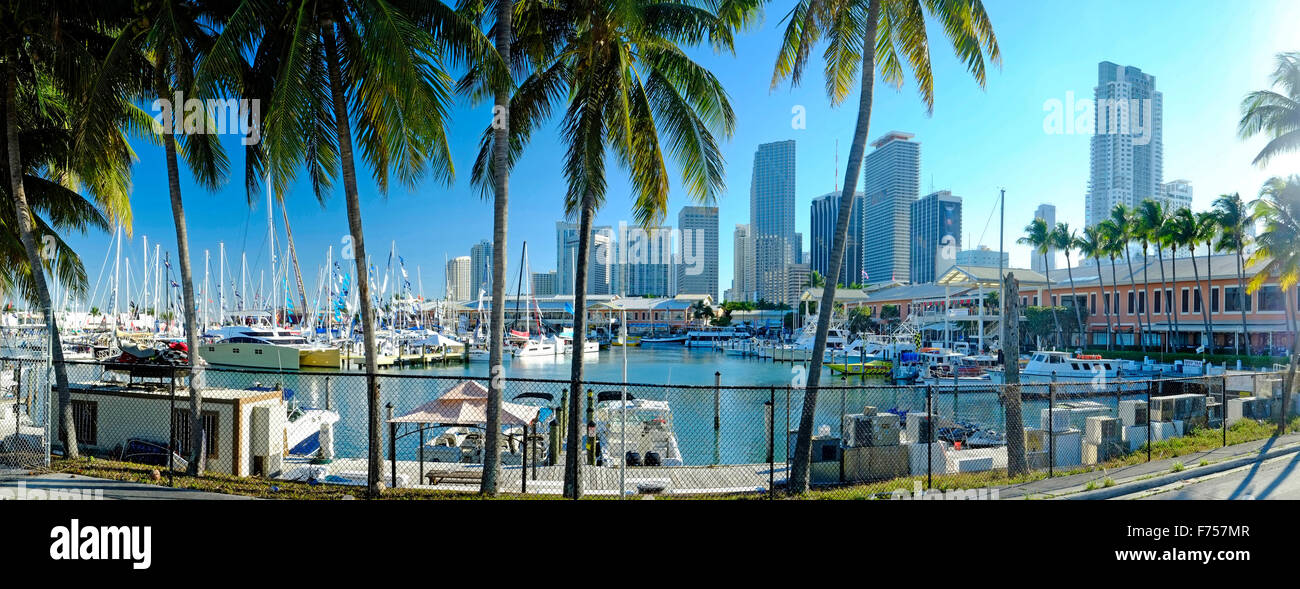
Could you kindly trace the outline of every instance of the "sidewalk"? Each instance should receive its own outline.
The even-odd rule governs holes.
[[[1160,475],[1172,475],[1173,464],[1181,462],[1185,469],[1172,478],[1189,478],[1202,476],[1212,470],[1221,469],[1224,462],[1255,457],[1265,453],[1284,451],[1300,451],[1300,433],[1293,433],[1274,438],[1264,439],[1166,459],[1156,460],[1118,468],[1050,478],[999,488],[999,498],[1004,499],[1046,499],[1059,498],[1087,491],[1090,495],[1069,498],[1095,498],[1100,499],[1135,492],[1134,486],[1140,483],[1167,478]],[[1114,481],[1114,486],[1103,489],[1102,484],[1108,478]],[[1095,489],[1088,492],[1087,484],[1095,481]],[[1199,465],[1203,459],[1210,464],[1203,467]]]
[[[63,473],[32,474],[14,474],[11,470],[0,477],[0,499],[24,499],[143,500],[234,500],[253,499],[249,497],[175,488],[149,484],[103,479]]]

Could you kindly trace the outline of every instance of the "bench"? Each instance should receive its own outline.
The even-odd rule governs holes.
[[[436,485],[444,481],[452,482],[469,483],[481,482],[482,478],[482,471],[460,470],[442,470],[440,471],[430,471],[425,473],[425,477],[430,485]]]

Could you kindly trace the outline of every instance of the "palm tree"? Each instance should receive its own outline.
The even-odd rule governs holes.
[[[1026,235],[1018,239],[1017,243],[1031,246],[1032,251],[1043,256],[1044,268],[1048,268],[1048,253],[1053,246],[1052,229],[1048,227],[1045,221],[1040,218],[1036,218],[1024,228]],[[1051,309],[1056,335],[1056,347],[1062,347],[1062,333],[1056,308],[1047,297],[1043,297],[1041,287],[1040,291],[1041,304]],[[1050,289],[1050,280],[1048,288]]]
[[[1135,218],[1135,211],[1121,203],[1112,208],[1110,217],[1112,237],[1114,238],[1113,245],[1118,253],[1123,255],[1126,260],[1129,270],[1129,281],[1131,285],[1136,286],[1129,245],[1134,239],[1137,232],[1137,222]],[[1146,349],[1146,327],[1135,329],[1135,336],[1144,353]],[[1135,309],[1135,318],[1140,328],[1142,325],[1142,309]],[[1145,306],[1143,298],[1135,295],[1135,299],[1139,305]]]
[[[1080,239],[1077,232],[1072,230],[1067,223],[1058,223],[1050,236],[1051,246],[1064,252],[1067,262],[1067,273],[1070,284],[1072,306],[1076,316],[1076,326],[1086,346],[1086,327],[1083,323],[1072,273],[1071,251]]]
[[[139,9],[123,27],[106,62],[100,84],[111,84],[113,79],[123,77],[120,70],[133,71],[143,66],[146,70],[135,87],[122,88],[130,97],[162,105],[159,127],[151,130],[163,143],[171,209],[177,240],[177,255],[184,312],[182,317],[188,349],[197,356],[199,334],[193,278],[178,159],[183,156],[191,175],[200,187],[213,191],[225,181],[228,171],[228,161],[216,133],[203,129],[189,133],[177,112],[184,112],[185,104],[170,104],[177,95],[201,100],[215,97],[214,87],[196,85],[196,67],[216,41],[215,27],[226,15],[213,13],[207,3],[193,0],[160,0],[156,2],[135,5]],[[191,358],[193,372],[188,382],[191,441],[188,474],[201,475],[207,466],[202,411],[202,365]]]
[[[1207,351],[1213,354],[1214,344],[1210,314],[1211,294],[1211,250],[1218,233],[1219,228],[1216,214],[1212,210],[1195,214],[1196,228],[1192,246],[1193,250],[1197,242],[1204,242],[1206,249],[1205,259],[1207,267],[1205,286],[1202,290],[1198,279],[1198,288],[1201,292],[1201,304],[1206,336],[1208,340]],[[1193,253],[1193,262],[1195,262],[1194,253]]]
[[[1096,262],[1098,271],[1098,284],[1099,294],[1102,301],[1101,311],[1105,312],[1107,323],[1107,350],[1112,349],[1113,331],[1111,317],[1109,297],[1104,288],[1103,275],[1101,263],[1101,257],[1108,252],[1102,229],[1100,224],[1084,228],[1082,236],[1076,236],[1073,246],[1080,250],[1080,255],[1085,258],[1091,258]]]
[[[1191,254],[1196,287],[1192,292],[1200,293],[1200,286],[1199,269],[1196,264],[1195,255],[1195,247],[1199,240],[1199,230],[1196,214],[1192,212],[1190,208],[1181,208],[1174,212],[1166,225],[1167,229],[1163,235],[1176,259],[1178,247],[1186,247]],[[1210,328],[1208,322],[1207,304],[1203,300],[1201,305],[1203,314],[1205,332],[1208,338]],[[1173,281],[1177,285],[1176,266],[1175,262]],[[1174,314],[1176,326],[1178,313]],[[1176,327],[1176,331],[1180,330]]]
[[[1300,176],[1293,175],[1286,178],[1274,177],[1267,181],[1261,190],[1259,199],[1252,203],[1253,216],[1264,221],[1263,231],[1256,239],[1256,250],[1249,259],[1250,264],[1264,263],[1263,267],[1251,278],[1249,286],[1252,292],[1260,289],[1266,281],[1276,279],[1286,301],[1286,310],[1291,321],[1292,339],[1292,357],[1288,368],[1282,399],[1283,409],[1278,417],[1278,428],[1281,432],[1287,422],[1287,409],[1291,405],[1290,395],[1295,382],[1295,374],[1300,358],[1296,343],[1300,340],[1300,332],[1296,327],[1297,299],[1293,292],[1300,280]]]
[[[1113,219],[1106,219],[1097,225],[1101,236],[1104,240],[1105,250],[1110,262],[1112,278],[1111,312],[1120,318],[1120,299],[1118,289],[1116,255],[1122,255],[1126,246],[1123,236],[1123,232],[1115,223]],[[1123,325],[1119,325],[1117,319],[1116,334],[1117,339]]]
[[[1159,249],[1157,235],[1165,219],[1165,212],[1160,203],[1152,199],[1148,198],[1140,202],[1134,212],[1134,237],[1141,243],[1142,251],[1143,283],[1144,282],[1143,292],[1146,298],[1144,308],[1146,320],[1146,329],[1152,332],[1152,313],[1155,297],[1150,288],[1148,254],[1150,245],[1155,243]],[[1163,277],[1163,266],[1161,270]]]
[[[1238,193],[1220,195],[1213,204],[1220,237],[1215,244],[1215,250],[1219,252],[1235,252],[1238,282],[1238,304],[1242,321],[1242,337],[1236,343],[1236,353],[1241,354],[1241,344],[1244,339],[1246,355],[1251,353],[1249,335],[1247,327],[1246,312],[1247,293],[1245,288],[1244,265],[1244,251],[1247,240],[1247,229],[1254,221]]]
[[[42,237],[52,235],[49,224],[35,214],[54,201],[41,204],[39,191],[84,187],[112,224],[130,226],[127,174],[131,153],[117,125],[123,122],[123,101],[97,93],[87,80],[95,75],[110,38],[106,32],[120,25],[111,11],[98,2],[70,8],[55,3],[7,2],[0,10],[0,41],[3,45],[5,151],[8,195],[12,205],[10,233],[16,236],[24,254],[25,269],[19,269],[17,279],[25,295],[39,305],[51,334],[50,350],[59,405],[58,428],[67,458],[79,457],[60,332],[46,276],[48,262],[37,245],[39,229]],[[44,161],[34,161],[24,156],[24,148],[52,156]],[[80,213],[55,220],[56,211],[45,209],[55,226],[85,214]],[[57,239],[56,251],[67,253],[66,245]],[[62,267],[57,270],[64,278],[74,278]],[[32,136],[30,141],[19,140],[25,134]],[[41,177],[53,184],[39,182]]]
[[[996,37],[981,1],[906,3],[884,0],[800,0],[787,15],[787,25],[774,70],[772,89],[787,77],[797,86],[813,49],[825,35],[828,45],[825,55],[825,86],[831,105],[838,105],[852,94],[855,78],[859,85],[858,113],[849,154],[827,275],[840,277],[852,207],[868,136],[877,70],[886,82],[898,88],[904,80],[905,68],[912,73],[928,113],[933,110],[934,92],[925,14],[940,22],[956,53],[981,87],[985,84],[985,58],[1000,66],[1001,56]],[[789,484],[789,491],[800,494],[807,489],[814,413],[829,321],[818,321]],[[832,309],[837,281],[826,281],[820,307]]]
[[[236,9],[206,63],[207,75],[244,84],[253,98],[264,98],[265,123],[261,144],[249,148],[246,179],[250,193],[255,192],[261,175],[271,176],[275,193],[284,194],[302,166],[307,170],[316,198],[324,202],[341,172],[359,298],[368,390],[368,496],[379,493],[382,443],[378,384],[372,361],[378,356],[375,336],[376,318],[368,269],[355,165],[354,138],[380,192],[386,194],[393,178],[412,189],[429,173],[438,182],[449,183],[455,175],[444,123],[456,88],[446,69],[483,60],[496,52],[472,21],[441,2],[411,2],[399,0],[289,0],[273,3],[245,0]],[[244,64],[243,56],[254,55],[251,67]],[[278,26],[259,35],[270,22]],[[488,440],[489,454],[499,446]]]
[[[1277,54],[1277,66],[1272,76],[1272,87],[1280,87],[1281,91],[1261,90],[1248,94],[1241,105],[1243,116],[1239,123],[1239,134],[1244,139],[1260,134],[1266,134],[1270,140],[1252,162],[1258,165],[1264,165],[1273,157],[1280,154],[1300,150],[1300,51]]]
[[[725,2],[711,8],[689,3],[630,2],[613,6],[588,0],[530,4],[517,7],[514,69],[529,71],[511,100],[510,151],[511,161],[556,109],[568,102],[559,129],[567,148],[565,171],[568,188],[565,200],[566,215],[579,218],[575,281],[573,353],[569,415],[581,415],[584,360],[581,350],[586,336],[586,291],[592,224],[596,210],[603,204],[607,190],[605,164],[608,150],[628,170],[634,196],[634,216],[643,227],[656,226],[667,211],[668,183],[664,146],[678,162],[689,197],[700,202],[714,202],[725,184],[723,161],[714,133],[729,137],[734,129],[734,114],[719,79],[682,52],[681,46],[697,45],[707,39],[718,49],[731,51],[733,30],[750,24],[756,2]],[[575,499],[581,496],[579,419],[568,421],[564,495]],[[485,136],[474,168],[477,177],[494,172],[498,164],[489,162],[487,153],[495,153],[496,136]]]

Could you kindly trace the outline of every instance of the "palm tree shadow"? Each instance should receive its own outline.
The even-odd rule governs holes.
[[[1237,499],[1241,496],[1257,474],[1259,469],[1263,463],[1262,456],[1268,452],[1277,441],[1279,434],[1274,433],[1257,452],[1258,459],[1254,462],[1248,474],[1243,478],[1241,482],[1228,498],[1229,500],[1233,500]],[[1281,476],[1268,488],[1271,489],[1286,476]],[[1288,466],[1287,471],[1294,467],[1294,460]]]

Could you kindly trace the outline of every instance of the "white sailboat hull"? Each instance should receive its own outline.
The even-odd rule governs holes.
[[[211,365],[286,370],[297,370],[300,366],[300,350],[294,347],[271,344],[241,343],[216,343],[201,345],[199,355]]]

